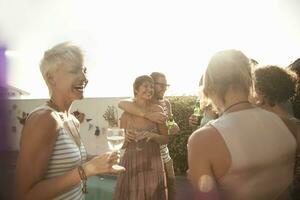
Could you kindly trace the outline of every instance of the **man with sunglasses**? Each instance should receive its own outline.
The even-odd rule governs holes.
[[[157,123],[166,123],[167,118],[172,117],[172,108],[170,102],[163,97],[167,89],[170,85],[167,82],[166,78],[164,74],[159,72],[154,72],[150,75],[154,81],[154,93],[152,99],[153,103],[160,105],[163,109],[165,113],[157,112],[147,112],[141,109],[134,104],[132,100],[121,100],[118,105],[120,109],[132,114],[146,118]],[[173,160],[171,159],[167,145],[160,145],[161,156],[163,161],[167,179],[168,195],[168,200],[175,200],[175,175],[173,165]],[[169,135],[177,134],[180,130],[179,126],[175,122],[169,130]]]

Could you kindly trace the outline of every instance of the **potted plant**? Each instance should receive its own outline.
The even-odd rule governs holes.
[[[118,113],[117,109],[113,105],[109,105],[106,110],[104,114],[103,113],[103,118],[108,122],[108,126],[111,127],[118,127]]]

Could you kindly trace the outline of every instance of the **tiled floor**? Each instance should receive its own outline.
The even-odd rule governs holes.
[[[1,152],[0,155],[0,164],[1,162],[0,169],[0,200],[9,200],[13,199],[14,187],[15,187],[14,180],[15,169],[17,154],[17,152]],[[181,200],[192,199],[192,192],[191,187],[188,181],[185,176],[177,176],[176,179],[176,200]]]

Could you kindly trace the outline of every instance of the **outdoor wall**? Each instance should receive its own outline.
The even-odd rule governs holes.
[[[86,114],[86,119],[92,119],[92,120],[88,122],[85,120],[81,125],[80,131],[82,139],[86,147],[89,154],[97,154],[102,153],[109,150],[108,149],[106,138],[101,128],[108,127],[108,123],[104,120],[103,115],[109,105],[114,105],[117,109],[117,104],[120,99],[129,98],[127,97],[116,97],[112,98],[86,98],[83,100],[73,102],[72,111],[78,110]],[[9,117],[10,123],[9,127],[10,143],[10,150],[14,151],[19,149],[19,143],[21,134],[21,130],[23,126],[16,117],[21,117],[25,114],[22,113],[28,113],[36,107],[45,103],[47,99],[20,99],[18,100],[9,100]],[[96,125],[100,128],[100,135],[96,137],[95,133]],[[120,117],[122,111],[118,108],[118,116]]]

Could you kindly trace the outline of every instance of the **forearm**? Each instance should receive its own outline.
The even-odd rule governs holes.
[[[24,192],[23,194],[18,192],[17,195],[17,199],[20,200],[34,200],[36,199],[41,200],[52,199],[66,192],[71,189],[75,186],[79,184],[81,180],[77,170],[77,168],[63,175],[45,180],[43,180],[35,184],[28,192]]]
[[[150,133],[154,135],[152,138],[153,141],[161,145],[164,144],[168,144],[169,139],[167,135],[163,135],[156,133]]]
[[[142,117],[145,117],[146,113],[146,112],[141,109],[137,106],[131,101],[123,100],[125,101],[120,101],[118,105],[118,107],[126,112],[127,112],[134,115]]]

